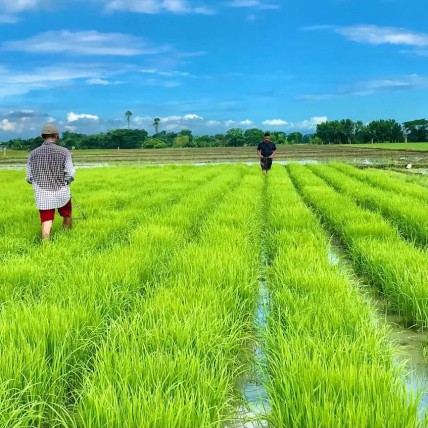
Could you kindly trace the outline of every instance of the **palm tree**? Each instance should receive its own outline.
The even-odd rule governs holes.
[[[153,126],[155,127],[156,134],[158,133],[158,129],[160,121],[160,118],[156,117],[154,120]]]
[[[127,119],[128,125],[128,130],[130,126],[130,117],[132,116],[132,112],[128,110],[125,114],[125,115]]]

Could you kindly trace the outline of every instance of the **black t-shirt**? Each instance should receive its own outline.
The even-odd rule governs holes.
[[[269,157],[273,152],[277,150],[276,146],[272,141],[266,142],[263,141],[258,144],[257,150],[260,151],[262,156],[265,157]]]

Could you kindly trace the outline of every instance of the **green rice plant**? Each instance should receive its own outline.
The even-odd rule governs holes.
[[[337,190],[349,196],[359,204],[372,210],[379,212],[399,228],[405,238],[424,247],[428,246],[428,217],[426,214],[428,210],[428,203],[414,197],[400,195],[393,191],[382,190],[366,184],[326,165],[311,165],[309,168],[319,176],[326,180],[332,186]]]
[[[75,205],[74,216],[78,218],[75,225],[87,227],[90,239],[87,245],[102,245],[102,242],[111,241],[100,232],[111,229],[105,226],[117,219],[114,231],[122,236],[126,230],[132,230],[136,223],[142,221],[141,216],[149,212],[148,205],[157,210],[168,193],[171,197],[170,203],[179,200],[181,192],[186,188],[191,188],[202,184],[214,176],[216,172],[208,169],[195,176],[191,176],[187,179],[183,180],[184,171],[168,168],[162,169],[163,175],[159,178],[159,172],[152,168],[115,168],[103,169],[97,169],[77,171],[77,181],[72,184],[72,193],[79,196],[78,200],[86,212],[88,220],[84,222],[78,219],[82,216],[79,209]],[[23,179],[24,173],[10,175],[11,171],[0,171],[0,175],[12,184],[9,189],[15,190],[2,193],[4,205],[10,207],[0,211],[0,225],[5,233],[0,238],[0,258],[3,262],[8,258],[14,255],[28,255],[34,248],[37,252],[37,244],[39,240],[40,228],[37,210],[34,204],[32,189]],[[59,218],[53,225],[56,232],[61,222]],[[15,197],[16,190],[20,196],[25,195],[25,200]],[[132,213],[132,217],[124,218],[125,212]],[[110,185],[106,185],[106,173],[111,181],[107,181]],[[150,186],[138,184],[150,182]],[[20,209],[11,210],[12,206]],[[29,245],[29,239],[33,245]]]
[[[287,168],[294,183],[307,202],[317,211],[324,221],[340,239],[346,248],[354,264],[356,271],[383,293],[390,305],[391,310],[408,318],[409,322],[424,328],[428,326],[428,291],[426,287],[428,280],[428,258],[427,253],[402,240],[395,228],[388,224],[379,213],[371,212],[358,206],[346,196],[336,192],[323,180],[311,172],[309,168],[290,163]]]
[[[398,171],[388,171],[388,175],[395,178],[399,178],[404,180],[407,182],[416,184],[424,187],[428,187],[428,176],[424,173],[410,173]]]
[[[428,202],[428,192],[426,188],[417,184],[404,181],[404,175],[395,176],[390,174],[385,170],[381,170],[372,168],[363,170],[359,169],[347,164],[337,163],[332,163],[330,166],[350,176],[374,186],[387,190],[391,190],[405,197],[410,196],[418,199],[424,202]]]
[[[23,301],[19,303],[9,299],[2,311],[3,316],[20,318],[20,313],[28,314],[37,307],[46,308],[41,311],[35,310],[33,317],[28,317],[29,329],[22,329],[19,322],[12,329],[7,327],[10,323],[5,322],[2,346],[9,350],[7,354],[0,354],[0,382],[3,387],[1,394],[4,398],[5,407],[0,410],[0,416],[12,426],[26,420],[28,426],[61,426],[61,420],[73,420],[73,404],[79,397],[84,377],[92,368],[96,350],[101,344],[113,321],[123,316],[135,306],[135,301],[143,300],[146,289],[153,289],[156,270],[168,269],[168,260],[185,241],[194,239],[197,220],[203,220],[205,213],[209,213],[212,205],[225,196],[230,188],[239,183],[243,170],[228,171],[218,167],[215,179],[205,183],[176,199],[183,206],[180,211],[174,209],[175,205],[164,204],[163,210],[158,210],[157,214],[172,221],[181,212],[191,221],[175,228],[158,225],[158,217],[143,217],[144,223],[136,225],[125,241],[121,240],[101,253],[83,251],[79,244],[79,233],[64,234],[49,246],[39,248],[39,262],[44,260],[48,269],[34,283],[31,295],[25,288],[26,295]],[[88,318],[76,320],[74,324],[68,308],[76,314],[83,313]],[[75,251],[80,249],[80,254],[70,263],[66,256],[70,254],[70,248]],[[41,318],[46,320],[43,331],[31,328]],[[53,365],[47,364],[46,347],[50,350],[49,355],[57,356]],[[21,363],[9,362],[13,355],[19,356]],[[11,385],[10,379],[20,379],[21,383]],[[192,210],[187,209],[197,198],[198,202]],[[63,342],[66,337],[71,337],[70,344]],[[52,330],[58,324],[57,334]],[[88,330],[91,341],[86,340]],[[187,230],[187,223],[194,230]],[[25,348],[29,350],[24,353],[20,351]]]
[[[78,372],[84,369],[81,366],[90,362],[96,346],[96,340],[102,322],[98,313],[81,307],[63,308],[52,304],[31,305],[16,305],[13,311],[7,310],[0,311],[1,374],[0,395],[2,399],[0,405],[0,419],[2,427],[11,427],[25,420],[25,426],[46,426],[46,420],[53,422],[48,426],[54,426],[55,420],[60,416],[68,402],[72,399],[81,379]]]
[[[325,233],[314,214],[307,208],[296,192],[289,178],[279,171],[272,171],[268,178],[269,182],[266,205],[270,206],[269,215],[272,233],[269,237],[272,257],[268,280],[270,295],[270,311],[268,319],[267,346],[268,392],[272,411],[269,419],[272,425],[278,427],[418,427],[417,400],[406,392],[403,375],[400,369],[393,365],[392,348],[386,339],[386,330],[377,323],[374,314],[353,282],[336,267],[330,265],[328,259],[328,243]],[[301,188],[309,192],[320,190],[302,166],[289,165],[297,182],[304,173],[305,183]]]
[[[148,197],[134,190],[135,184],[123,178],[128,190],[123,189],[121,195],[126,195],[131,202],[126,210],[116,211],[111,210],[107,203],[110,197],[114,202],[115,193],[110,194],[108,188],[113,186],[107,182],[105,186],[107,197],[101,191],[94,194],[91,189],[86,197],[82,194],[87,202],[88,221],[78,222],[71,234],[59,234],[49,248],[45,248],[41,251],[40,246],[21,239],[22,248],[11,249],[9,257],[5,257],[0,265],[0,275],[4,280],[4,285],[2,289],[3,301],[11,297],[12,292],[16,295],[21,288],[20,283],[26,289],[40,289],[39,284],[45,282],[47,277],[52,277],[55,282],[57,269],[67,271],[64,265],[73,259],[73,266],[77,263],[78,258],[88,259],[95,253],[110,251],[112,247],[126,242],[128,236],[138,225],[158,214],[162,215],[161,209],[169,209],[169,204],[174,204],[180,201],[187,191],[210,181],[215,175],[214,171],[202,171],[198,179],[191,177],[187,180],[175,181],[183,175],[174,173],[170,176],[167,170],[166,175],[173,184],[167,188],[151,186],[157,191]],[[17,225],[22,229],[28,228],[28,221],[23,221]],[[141,180],[150,178],[144,176],[145,170],[137,170],[143,174]],[[66,262],[58,263],[60,251],[61,259]],[[9,233],[4,237],[4,241],[9,240]],[[93,171],[95,178],[101,172]],[[85,177],[82,178],[84,189],[85,187]],[[107,181],[103,173],[103,182]],[[122,178],[125,170],[121,169]],[[89,174],[87,181],[91,181]],[[27,287],[33,283],[34,287]],[[113,178],[118,179],[114,173]]]
[[[245,366],[243,357],[251,332],[258,287],[258,264],[260,224],[260,175],[245,176],[242,182],[212,213],[202,225],[199,238],[174,254],[169,271],[158,277],[159,282],[144,300],[138,301],[127,319],[120,319],[113,326],[107,339],[98,354],[93,374],[89,376],[77,410],[80,417],[79,425],[85,427],[109,426],[114,427],[132,426],[163,427],[167,426],[188,427],[219,427],[233,419],[237,402],[236,386]]]

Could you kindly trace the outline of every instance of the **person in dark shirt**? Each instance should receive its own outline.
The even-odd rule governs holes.
[[[271,141],[269,132],[265,132],[263,141],[259,143],[257,149],[257,153],[260,159],[260,163],[262,170],[263,174],[266,174],[271,168],[273,159],[276,153],[277,148],[275,144]]]

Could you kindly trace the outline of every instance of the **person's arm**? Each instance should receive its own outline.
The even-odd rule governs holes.
[[[275,144],[273,146],[274,151],[273,152],[269,157],[273,159],[275,157],[277,150],[277,148]]]
[[[261,150],[260,143],[257,148],[257,153],[259,157],[259,158],[263,158],[262,153],[261,155]]]
[[[33,182],[33,179],[31,169],[30,156],[27,161],[26,174],[26,181],[30,184],[34,183]]]
[[[66,184],[70,184],[74,179],[75,173],[75,169],[73,165],[71,156],[69,152],[68,153],[66,159],[64,171],[64,177]]]

